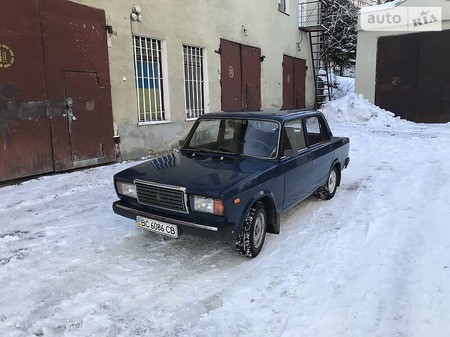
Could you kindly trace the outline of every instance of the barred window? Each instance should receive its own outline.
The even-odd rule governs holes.
[[[161,54],[161,40],[137,36],[133,35],[133,46],[135,79],[137,99],[138,120],[140,123],[165,120],[163,89],[162,61]]]
[[[308,13],[307,15],[307,7],[306,0],[299,0],[299,27],[302,28],[307,26],[307,18],[310,19],[312,15],[312,13]],[[313,16],[315,17],[313,18],[318,18],[318,14]]]
[[[202,48],[187,46],[183,46],[184,64],[185,94],[186,119],[191,119],[196,118],[205,113],[204,104],[204,85],[203,62],[203,50]]]

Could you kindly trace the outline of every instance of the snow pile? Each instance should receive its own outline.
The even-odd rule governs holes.
[[[328,102],[322,106],[321,110],[327,118],[330,123],[346,123],[375,126],[400,126],[410,122],[408,122],[397,117],[392,113],[372,104],[361,95],[351,93],[339,99]]]
[[[329,79],[331,86],[331,95],[333,100],[341,98],[346,95],[354,92],[355,88],[355,79],[351,77],[345,77],[336,75],[332,73],[329,75]],[[327,78],[325,70],[321,69],[319,72],[320,78],[323,81],[324,85],[324,95],[328,97],[328,87],[325,83],[327,83]]]
[[[331,78],[330,78],[332,85],[332,98],[334,99],[338,99],[343,97],[347,95],[347,94],[354,93],[355,89],[355,79],[350,77],[346,77],[338,76],[334,74],[331,74]]]

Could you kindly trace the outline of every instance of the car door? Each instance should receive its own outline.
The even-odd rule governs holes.
[[[331,137],[323,119],[320,115],[305,118],[304,122],[307,145],[312,158],[310,181],[311,186],[315,189],[325,184],[331,168],[332,163],[334,159],[334,151],[330,141]]]
[[[301,118],[285,123],[283,128],[282,137],[282,152],[281,165],[284,177],[284,195],[283,208],[286,208],[307,197],[311,194],[313,190],[311,185],[313,164],[313,156],[307,147],[303,123]]]

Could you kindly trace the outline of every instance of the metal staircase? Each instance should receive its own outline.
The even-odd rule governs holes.
[[[326,98],[331,98],[332,93],[331,74],[329,65],[326,58],[327,42],[325,38],[325,29],[322,23],[322,17],[323,13],[322,8],[323,4],[323,0],[305,1],[299,0],[299,29],[308,33],[309,36],[313,70],[314,76],[315,98],[315,104],[316,110],[325,102]]]

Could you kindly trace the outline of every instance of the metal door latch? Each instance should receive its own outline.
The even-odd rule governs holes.
[[[65,116],[67,116],[68,115],[71,120],[74,121],[77,119],[73,114],[73,108],[72,110],[73,103],[73,99],[69,97],[67,98],[66,99],[66,106],[65,108],[66,114],[62,115]]]

